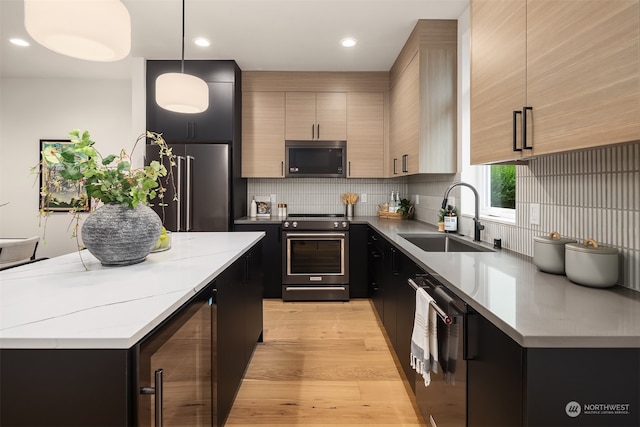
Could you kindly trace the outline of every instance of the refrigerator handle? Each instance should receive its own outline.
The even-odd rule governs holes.
[[[183,185],[182,162],[186,159],[182,156],[177,156],[177,190],[176,213],[176,231],[178,232],[182,231],[182,220],[181,216],[182,212],[182,200],[183,196],[182,191]]]
[[[187,161],[186,162],[186,218],[186,231],[191,231],[191,220],[190,222],[191,214],[192,203],[191,196],[192,192],[191,190],[193,182],[193,166],[194,156],[186,156]]]

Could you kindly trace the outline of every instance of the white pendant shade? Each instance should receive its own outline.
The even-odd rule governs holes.
[[[203,80],[190,74],[178,73],[165,73],[156,78],[156,101],[159,106],[165,109],[176,112],[185,113],[199,113],[208,109],[209,103],[209,91],[207,83]]]
[[[129,12],[120,0],[24,0],[25,27],[30,36],[40,44],[58,53],[72,57],[86,60],[106,62],[120,60],[129,54],[131,46],[131,22]]]

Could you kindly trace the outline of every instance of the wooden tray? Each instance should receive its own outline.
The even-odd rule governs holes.
[[[411,216],[409,215],[405,216],[405,215],[397,213],[394,213],[386,211],[378,211],[377,213],[379,217],[383,218],[394,219],[401,219],[399,220],[407,219]]]

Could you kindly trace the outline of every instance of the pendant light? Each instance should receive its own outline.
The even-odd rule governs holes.
[[[156,82],[156,101],[159,106],[167,110],[182,113],[200,113],[208,109],[209,103],[209,89],[207,84],[204,80],[192,75],[184,73],[184,51],[185,29],[185,0],[182,0],[182,46],[181,69],[181,73],[166,73],[157,77]]]
[[[47,48],[61,54],[80,59],[103,62],[117,61],[127,56],[131,48],[131,19],[127,9],[120,0],[24,0],[24,21],[26,30],[35,41]]]

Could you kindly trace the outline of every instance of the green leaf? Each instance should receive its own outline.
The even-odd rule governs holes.
[[[102,165],[106,166],[113,162],[114,160],[117,156],[112,154],[106,157],[102,160]]]

